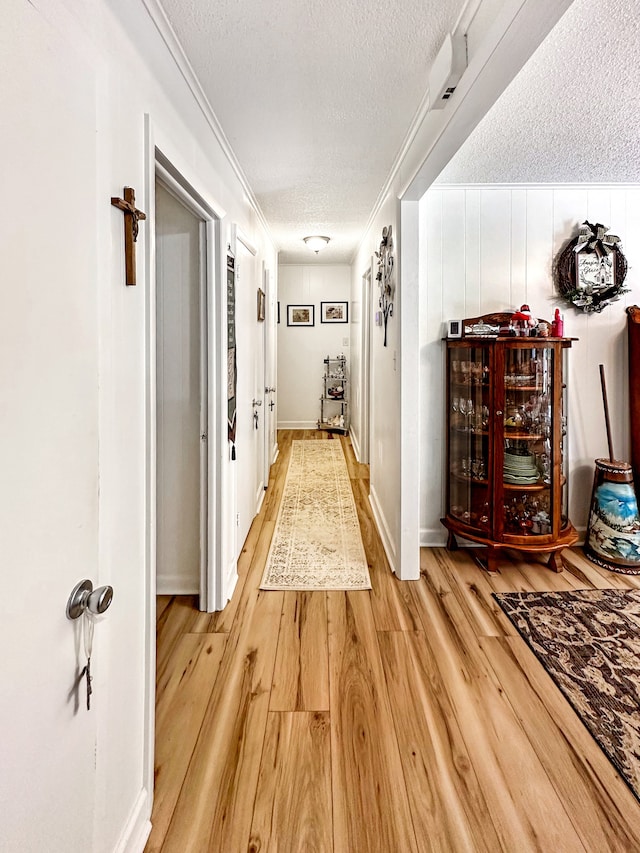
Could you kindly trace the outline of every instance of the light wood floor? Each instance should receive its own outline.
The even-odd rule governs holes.
[[[261,513],[254,521],[240,559],[240,581],[230,604],[219,614],[201,614],[190,597],[159,597],[158,610],[156,789],[148,851],[317,853],[409,853],[413,851],[542,851],[546,853],[640,851],[640,806],[491,597],[492,591],[640,586],[640,580],[601,570],[584,559],[578,549],[565,553],[566,570],[561,575],[514,557],[492,577],[480,570],[464,550],[423,549],[421,580],[401,583],[390,573],[368,506],[368,468],[356,463],[348,439],[342,439],[359,513],[373,584],[372,592],[260,592],[258,588],[276,517],[293,438],[326,438],[322,432],[279,432],[280,451]]]

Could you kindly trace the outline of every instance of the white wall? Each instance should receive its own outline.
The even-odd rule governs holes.
[[[3,79],[2,186],[13,202],[3,208],[2,239],[4,332],[0,337],[0,361],[7,373],[2,382],[3,509],[2,551],[12,593],[3,599],[0,642],[12,651],[0,714],[0,727],[11,734],[3,746],[2,839],[5,849],[67,851],[71,843],[86,852],[134,849],[143,836],[150,807],[149,791],[145,789],[144,693],[145,679],[146,444],[147,252],[154,224],[145,148],[145,114],[149,115],[156,142],[212,207],[222,211],[220,246],[226,246],[234,221],[258,248],[258,259],[275,272],[276,254],[214,132],[211,121],[196,102],[142,3],[122,0],[48,0],[7,0],[0,36],[0,69]],[[92,711],[74,713],[67,695],[74,681],[75,645],[73,627],[63,615],[71,584],[85,576],[115,586],[114,604],[96,629],[92,664],[94,683]],[[138,286],[124,287],[123,217],[109,202],[126,185],[136,188],[138,206],[147,211],[137,246]],[[235,519],[235,500],[224,497],[220,511]],[[227,465],[226,442],[218,465]]]
[[[402,295],[396,278],[396,287],[393,316],[388,319],[387,332],[387,347],[383,346],[384,329],[370,319],[372,338],[370,376],[370,501],[389,561],[394,571],[399,574],[399,541],[401,521],[400,466],[400,448],[401,432],[399,422],[400,398],[400,382],[398,348],[399,334],[399,312]],[[392,226],[396,264],[401,250],[398,206],[391,194],[382,206],[358,251],[352,267],[351,296],[354,316],[361,318],[362,308],[362,279],[368,269],[372,267],[372,316],[378,309],[379,288],[376,279],[377,269],[375,252],[379,250],[383,227]],[[360,381],[361,355],[361,326],[358,322],[353,328],[351,345],[354,367],[352,377],[354,388]],[[362,428],[362,409],[357,404],[353,410],[354,446],[358,446]]]
[[[585,531],[595,458],[608,455],[598,371],[599,362],[605,364],[616,458],[629,458],[627,339],[625,305],[637,303],[640,298],[640,187],[490,185],[432,188],[421,202],[422,255],[420,339],[421,361],[421,445],[430,450],[421,457],[421,542],[425,545],[442,545],[447,537],[439,521],[444,507],[444,455],[443,368],[445,323],[450,319],[476,316],[486,312],[511,310],[526,302],[537,317],[552,319],[556,305],[565,315],[565,335],[579,338],[568,353],[570,517],[575,526]],[[551,276],[553,259],[565,241],[574,236],[576,225],[585,220],[607,224],[620,237],[629,268],[626,284],[632,291],[598,315],[585,315],[559,301]]]
[[[345,354],[350,371],[350,323],[321,323],[321,302],[341,301],[349,303],[351,268],[344,265],[311,264],[307,265],[280,265],[278,276],[278,300],[280,304],[280,322],[278,326],[277,397],[278,428],[301,429],[315,428],[320,415],[320,397],[323,389],[324,357]],[[314,305],[314,327],[293,327],[287,325],[287,304]],[[352,397],[351,388],[347,394]]]

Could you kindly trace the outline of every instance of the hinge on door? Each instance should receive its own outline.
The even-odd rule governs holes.
[[[201,439],[201,441],[206,442],[207,440],[207,435],[204,433],[202,433],[200,437]]]

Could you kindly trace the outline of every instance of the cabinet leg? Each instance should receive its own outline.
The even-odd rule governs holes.
[[[489,548],[488,547],[487,552],[486,567],[488,572],[493,573],[498,573],[498,566],[497,553],[495,549]]]
[[[455,536],[452,531],[448,531],[448,535],[446,547],[448,551],[454,551],[458,550],[458,544]]]
[[[561,558],[561,549],[551,553],[547,564],[550,569],[555,572],[558,573],[562,572],[564,568],[563,562]]]
[[[469,549],[474,560],[482,570],[490,573],[494,573],[498,572],[496,549],[489,547],[485,548],[475,548]]]

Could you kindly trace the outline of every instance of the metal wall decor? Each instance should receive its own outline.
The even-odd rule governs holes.
[[[600,223],[592,224],[586,221],[580,226],[578,235],[566,244],[556,258],[554,265],[554,276],[559,294],[577,309],[587,313],[599,313],[607,306],[629,290],[623,286],[627,271],[627,261],[620,248],[620,238],[608,232],[608,228]]]
[[[384,340],[383,345],[387,347],[387,326],[388,318],[393,315],[393,303],[395,288],[395,261],[393,250],[392,225],[383,228],[379,252],[375,253],[378,260],[378,271],[376,277],[380,288],[379,305],[382,312],[384,328]]]
[[[236,398],[237,376],[236,339],[235,312],[236,307],[235,290],[235,260],[229,245],[227,257],[227,330],[228,334],[227,351],[227,388],[228,410],[228,440],[231,444],[231,458],[235,461],[236,418],[237,414],[237,403]]]

